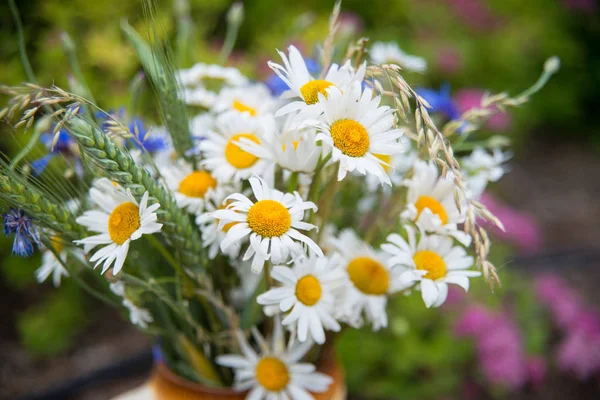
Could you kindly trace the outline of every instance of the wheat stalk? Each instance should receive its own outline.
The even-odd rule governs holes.
[[[0,198],[15,207],[21,208],[29,215],[34,217],[40,223],[60,234],[72,239],[80,238],[85,234],[85,230],[75,222],[75,217],[71,211],[64,205],[59,202],[54,200],[50,194],[43,191],[31,184],[25,185],[24,181],[18,177],[17,172],[7,169],[3,164],[0,168]]]
[[[136,165],[128,152],[120,148],[106,135],[84,117],[77,115],[68,120],[65,125],[69,131],[78,142],[84,153],[94,160],[109,177],[132,191],[134,195],[141,196],[147,190],[153,199],[161,204],[159,219],[164,225],[163,230],[168,241],[177,249],[181,249],[181,255],[183,263],[190,267],[198,268],[203,260],[202,253],[201,239],[188,214],[178,207],[173,195],[144,168]]]

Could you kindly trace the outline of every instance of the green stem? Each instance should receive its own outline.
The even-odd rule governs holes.
[[[289,178],[287,188],[287,192],[289,193],[293,193],[297,188],[298,180],[299,176],[299,172],[292,172],[292,173]]]
[[[81,87],[82,91],[83,91],[82,96],[88,100],[92,103],[96,103],[82,72],[76,53],[75,49],[75,45],[71,38],[67,32],[63,32],[61,35],[61,39],[63,47],[73,71],[73,74]],[[86,111],[89,111],[90,117],[92,114],[90,110],[86,107]]]
[[[243,7],[241,3],[234,3],[231,7],[228,13],[227,18],[227,22],[228,22],[226,35],[223,46],[221,50],[220,57],[221,62],[225,63],[229,57],[236,43],[239,31],[239,28],[243,20]]]
[[[548,60],[541,75],[534,85],[533,85],[517,96],[514,97],[517,99],[526,99],[539,91],[546,85],[549,80],[558,70],[558,66],[555,68],[548,68],[548,63],[552,60]],[[555,62],[558,63],[558,59],[556,59]]]
[[[42,132],[38,130],[34,130],[33,134],[26,145],[22,149],[11,161],[9,168],[11,172],[18,164],[18,163],[28,155],[38,142]]]
[[[164,257],[167,262],[176,272],[185,276],[183,269],[179,263],[175,259],[163,245],[154,235],[143,235],[153,247]]]
[[[19,49],[21,60],[26,74],[29,81],[33,83],[37,83],[37,80],[30,63],[27,54],[26,49],[25,38],[22,24],[20,16],[14,0],[9,0],[9,4],[17,30]]]

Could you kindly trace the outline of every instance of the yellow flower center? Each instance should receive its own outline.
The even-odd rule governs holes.
[[[183,194],[189,197],[203,198],[208,190],[216,187],[217,182],[208,172],[204,171],[194,171],[186,176],[181,182],[178,191]]]
[[[318,102],[318,94],[321,93],[327,98],[328,96],[326,89],[334,85],[330,82],[325,80],[312,80],[303,85],[300,89],[300,91],[305,102],[310,105],[314,104]]]
[[[63,251],[64,247],[64,245],[61,239],[57,236],[53,236],[50,241],[52,247],[57,254],[59,254]]]
[[[258,363],[255,370],[256,378],[260,385],[269,391],[274,392],[279,392],[286,388],[290,380],[290,375],[287,366],[280,360],[274,357],[263,357]]]
[[[243,112],[247,112],[252,116],[256,116],[257,112],[254,108],[247,105],[237,100],[236,99],[233,103],[233,108],[238,111]]]
[[[365,128],[359,123],[353,120],[346,119],[342,119],[333,123],[330,129],[334,146],[340,150],[344,154],[353,157],[361,157],[368,151],[370,144],[369,134]]]
[[[434,214],[439,216],[443,225],[445,225],[448,221],[448,217],[445,209],[443,205],[437,200],[429,196],[425,196],[423,195],[418,198],[415,204],[415,206],[418,212],[417,218],[419,217],[423,210],[427,208]]]
[[[109,216],[108,227],[109,234],[112,241],[120,245],[130,238],[133,233],[140,227],[139,207],[131,202],[127,202],[121,204],[115,208]]]
[[[381,295],[386,293],[389,287],[389,282],[390,278],[387,269],[379,262],[369,257],[358,257],[352,260],[351,260],[347,267],[347,271],[351,280],[356,288],[365,294],[370,295]]]
[[[322,288],[320,283],[318,279],[311,275],[303,276],[296,284],[296,290],[295,294],[299,301],[305,305],[309,306],[313,306],[320,300],[322,293]]]
[[[225,150],[225,158],[231,165],[238,169],[243,169],[248,168],[255,164],[258,160],[258,157],[241,149],[235,142],[239,142],[241,138],[245,138],[259,144],[262,142],[253,134],[249,133],[241,133],[232,136],[226,145]]]
[[[432,251],[428,250],[423,250],[416,253],[413,257],[416,267],[419,270],[427,271],[427,274],[423,277],[432,280],[436,280],[445,276],[446,274],[446,265],[442,257],[436,253]]]
[[[221,230],[226,233],[235,225],[239,223],[240,222],[234,221],[226,224],[225,224]],[[229,201],[224,205],[220,206],[219,209],[225,209],[230,203],[230,201]],[[220,220],[217,217],[216,221],[218,225],[220,221]]]
[[[377,154],[373,154],[375,157],[387,164],[391,164],[391,155]],[[383,168],[386,173],[389,173],[391,169],[391,165],[382,165]]]
[[[279,202],[272,200],[261,200],[254,204],[249,210],[247,216],[247,222],[250,228],[256,233],[264,237],[279,237],[288,231],[291,226],[291,216],[287,208],[286,208]]]

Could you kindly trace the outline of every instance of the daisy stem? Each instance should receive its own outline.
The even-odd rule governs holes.
[[[321,210],[321,222],[317,236],[316,242],[320,243],[322,237],[323,231],[324,226],[331,211],[331,206],[340,186],[340,180],[339,182],[334,175],[329,181],[325,189],[319,205],[319,209]]]
[[[292,172],[288,181],[287,192],[289,193],[293,193],[297,188],[299,173],[297,172]]]
[[[308,201],[313,201],[318,193],[320,182],[320,175],[323,168],[326,164],[331,158],[332,154],[330,152],[325,158],[321,159],[316,168],[307,198]]]
[[[69,272],[69,276],[81,287],[92,296],[109,305],[117,308],[121,305],[112,298],[97,290],[93,288],[85,282],[75,273],[76,271],[69,270],[67,265],[60,256],[59,252],[57,252],[51,240],[46,239],[42,239],[42,241],[47,250],[51,252],[61,265]],[[87,265],[82,262],[85,271],[89,271],[94,274],[93,270],[90,269],[88,265]]]
[[[174,258],[158,239],[153,235],[143,235],[148,241],[165,259],[170,266],[179,274],[185,274],[181,266]]]

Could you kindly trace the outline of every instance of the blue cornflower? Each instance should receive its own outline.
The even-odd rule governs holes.
[[[276,74],[274,72],[265,82],[266,86],[268,87],[271,92],[273,96],[280,96],[281,94],[289,89],[288,85]],[[316,60],[308,58],[306,58],[305,61],[309,73],[316,74],[320,71],[320,67]]]
[[[145,127],[144,122],[140,119],[135,117],[129,122],[128,128],[137,140],[130,140],[137,147],[151,153],[165,150],[170,146],[165,136],[156,134],[154,136],[151,131],[149,134],[148,131]]]
[[[447,117],[450,120],[456,120],[460,119],[460,111],[450,95],[450,84],[443,84],[439,91],[425,88],[416,89],[416,92],[428,102],[431,106],[431,111],[435,113],[440,113]]]
[[[4,232],[6,236],[12,234],[16,235],[13,242],[12,253],[24,257],[30,256],[34,250],[32,240],[39,248],[41,245],[38,229],[33,225],[31,220],[22,209],[17,209],[11,208],[8,213],[3,214],[4,224]]]
[[[43,172],[51,159],[60,154],[73,157],[75,154],[73,150],[76,149],[76,142],[65,129],[61,129],[58,133],[58,138],[53,149],[52,144],[55,135],[49,133],[45,133],[40,136],[40,142],[45,146],[49,153],[46,155],[32,162],[31,165],[34,175],[37,176]]]
[[[117,110],[113,109],[109,109],[106,113],[102,111],[96,111],[94,114],[96,120],[100,125],[101,130],[105,133],[108,127],[107,121],[112,118],[118,120],[122,121],[125,116],[125,107],[121,107]]]

